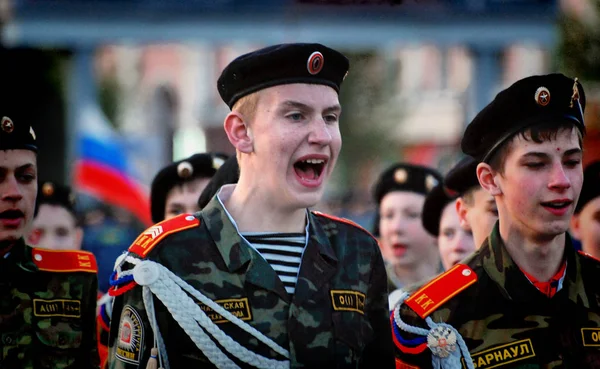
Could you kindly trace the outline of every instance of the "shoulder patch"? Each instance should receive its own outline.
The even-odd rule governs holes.
[[[84,272],[97,273],[98,270],[95,256],[91,252],[75,250],[54,250],[38,248],[32,248],[32,260],[39,270],[51,272]]]
[[[367,230],[363,227],[349,219],[338,217],[318,211],[312,211],[313,214],[338,222],[350,225],[361,230],[366,233],[371,237],[376,240],[376,238]]]
[[[462,264],[457,264],[444,273],[435,278],[415,292],[410,297],[406,299],[405,304],[415,311],[420,317],[424,319],[434,311],[441,305],[462,291],[477,281],[477,275],[469,266]]]
[[[580,250],[578,250],[578,253],[583,256],[587,258],[592,259],[597,262],[600,263],[600,259],[590,254]]]
[[[141,257],[145,257],[162,239],[171,234],[199,226],[200,222],[198,218],[190,214],[182,214],[158,223],[152,226],[139,235],[129,248],[129,251]]]

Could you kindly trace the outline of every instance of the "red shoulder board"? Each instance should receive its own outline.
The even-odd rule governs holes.
[[[435,278],[415,292],[404,302],[417,313],[420,317],[424,319],[444,303],[477,281],[477,275],[471,268],[463,264],[457,264],[444,273]]]
[[[183,214],[167,219],[152,226],[142,233],[137,238],[129,248],[129,251],[139,256],[144,257],[152,250],[154,246],[160,242],[165,237],[173,233],[199,226],[200,222],[196,217],[190,214]]]
[[[32,260],[39,270],[53,272],[86,272],[97,273],[98,270],[95,256],[91,252],[75,250],[54,250],[38,248],[32,248]]]
[[[315,215],[322,216],[329,219],[343,223],[348,224],[360,229],[370,235],[371,235],[371,237],[375,238],[371,233],[361,226],[351,220],[344,218],[338,217],[318,211],[312,211]]]
[[[600,259],[590,254],[580,250],[577,252],[585,257],[592,259],[598,262],[600,262]]]

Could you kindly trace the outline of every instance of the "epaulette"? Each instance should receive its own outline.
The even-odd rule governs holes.
[[[349,219],[339,217],[313,210],[312,213],[318,216],[321,216],[329,219],[335,221],[350,225],[361,230],[376,240],[376,238],[367,230],[363,227]]]
[[[405,304],[417,313],[423,320],[440,306],[477,281],[478,278],[475,272],[468,266],[464,264],[457,264],[422,287],[405,300]]]
[[[583,256],[594,260],[595,261],[600,263],[600,259],[592,255],[581,250],[578,250],[578,253]]]
[[[54,250],[32,247],[32,260],[39,270],[51,272],[61,272],[65,273],[72,272],[84,272],[97,273],[98,270],[95,256],[91,252],[75,250]]]
[[[128,251],[144,258],[162,239],[171,234],[199,226],[200,222],[198,218],[190,214],[180,214],[180,215],[167,219],[152,226],[139,235],[129,248]]]

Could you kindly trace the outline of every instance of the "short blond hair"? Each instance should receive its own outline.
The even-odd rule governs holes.
[[[250,122],[254,119],[256,110],[260,96],[260,91],[252,93],[241,98],[236,102],[232,108],[232,110],[242,115],[244,119],[248,122]]]

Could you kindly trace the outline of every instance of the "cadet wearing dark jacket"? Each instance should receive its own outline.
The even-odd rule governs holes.
[[[478,160],[477,174],[480,185],[495,198],[498,207],[499,219],[487,240],[475,254],[423,286],[409,289],[394,310],[392,320],[398,366],[424,368],[600,368],[600,284],[600,262],[575,251],[566,232],[582,188],[582,137],[585,132],[583,114],[586,96],[580,83],[561,74],[526,77],[499,93],[493,101],[477,115],[468,127],[462,141],[462,151]]]
[[[31,224],[34,213],[37,189],[37,147],[35,133],[27,116],[23,115],[17,104],[10,104],[4,97],[0,103],[0,349],[0,368],[73,368],[98,368],[99,362],[96,341],[95,315],[97,287],[96,262],[92,253],[80,251],[63,251],[34,248],[25,244],[24,237]]]
[[[385,268],[376,240],[368,233],[351,222],[308,210],[320,200],[341,149],[339,88],[348,70],[348,60],[339,52],[318,44],[286,44],[268,47],[239,57],[224,70],[218,82],[218,89],[224,101],[233,110],[224,120],[225,131],[236,150],[240,172],[238,184],[225,185],[200,213],[175,217],[150,228],[135,241],[126,257],[118,266],[112,294],[117,295],[113,313],[115,324],[111,325],[109,367],[114,368],[135,368],[154,364],[173,368],[202,367],[316,368],[394,367],[394,361],[387,301]]]

